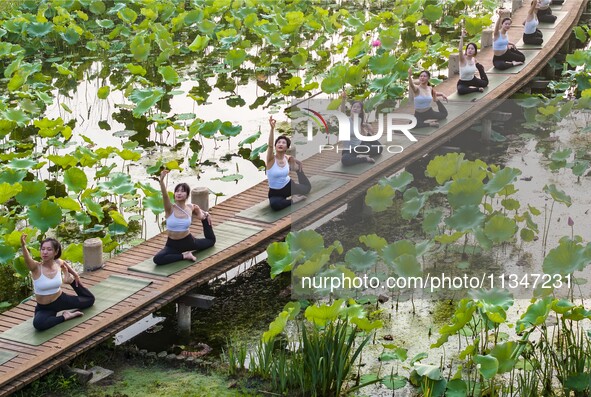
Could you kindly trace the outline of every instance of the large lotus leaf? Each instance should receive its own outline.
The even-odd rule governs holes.
[[[27,26],[26,30],[27,34],[31,37],[42,37],[50,33],[53,29],[53,24],[48,22],[32,22]]]
[[[64,183],[73,191],[77,193],[83,190],[87,187],[88,182],[86,174],[79,168],[73,166],[64,172]]]
[[[147,60],[150,54],[151,48],[151,44],[150,40],[146,38],[144,34],[139,34],[134,37],[131,41],[130,45],[130,49],[134,59],[139,62],[142,62]]]
[[[489,354],[497,359],[498,363],[498,374],[509,372],[513,370],[518,358],[516,353],[519,348],[519,343],[512,341],[508,341],[510,342],[499,343],[494,346],[491,350]]]
[[[153,106],[163,97],[165,93],[164,89],[159,87],[151,89],[137,89],[132,92],[129,98],[132,102],[136,104],[136,108],[134,108],[133,113],[134,117],[139,117],[145,113]]]
[[[283,332],[287,323],[288,318],[289,320],[289,314],[287,311],[283,311],[268,325],[268,331],[263,332],[262,338],[263,342],[268,342]]]
[[[106,11],[106,7],[102,0],[96,0],[91,2],[88,8],[91,13],[98,15],[102,14]]]
[[[365,317],[360,317],[352,318],[349,316],[347,316],[351,319],[351,323],[355,324],[359,330],[366,332],[369,332],[375,329],[379,329],[383,327],[383,323],[381,320],[377,320],[371,321]],[[348,310],[348,307],[347,309],[344,310]]]
[[[443,10],[442,6],[438,5],[433,5],[431,4],[426,6],[423,12],[423,15],[425,19],[431,22],[435,22],[440,19],[443,15]]]
[[[397,191],[404,192],[406,188],[414,179],[413,175],[406,171],[404,171],[394,176],[380,181],[381,185],[388,184]]]
[[[56,227],[60,222],[62,218],[62,212],[60,207],[56,204],[48,200],[43,200],[40,204],[29,207],[28,212],[28,216],[30,224],[38,228],[43,233],[47,232],[50,228]]]
[[[16,122],[18,125],[23,127],[29,123],[30,119],[30,118],[26,113],[19,109],[10,108],[3,112],[3,115],[7,120]]]
[[[459,171],[461,164],[465,161],[463,160],[464,154],[462,153],[449,153],[444,156],[437,156],[428,163],[426,171],[426,175],[435,178],[438,184],[442,185],[454,176]]]
[[[71,28],[67,28],[65,32],[60,34],[60,35],[69,45],[73,45],[77,43],[80,39],[80,35],[75,29]]]
[[[103,86],[99,88],[97,92],[97,95],[99,99],[105,99],[109,96],[110,92],[110,86]]]
[[[406,361],[408,357],[407,355],[408,349],[403,348],[393,345],[384,345],[384,348],[389,349],[384,351],[380,356],[379,359],[382,362],[387,361],[398,360],[402,362]]]
[[[67,260],[72,262],[83,263],[84,261],[83,248],[83,244],[78,243],[76,244],[69,244],[63,251],[62,255],[62,259]]]
[[[137,16],[138,16],[136,12],[130,8],[126,7],[118,12],[117,15],[121,20],[129,24],[133,24],[137,18]]]
[[[553,184],[549,185],[545,185],[543,189],[544,192],[551,195],[552,199],[556,201],[564,204],[568,207],[570,207],[572,203],[571,197],[567,195],[564,191],[560,190]]]
[[[323,79],[321,84],[321,88],[324,93],[335,93],[341,90],[344,85],[344,78],[340,76],[328,76]]]
[[[86,198],[81,201],[85,204],[87,213],[93,216],[100,222],[104,217],[104,213],[101,205],[97,203],[96,203],[90,198]]]
[[[125,194],[130,194],[135,193],[136,189],[129,175],[124,173],[114,173],[110,175],[110,181],[98,183],[100,187],[112,193],[120,195]]]
[[[461,207],[454,212],[452,216],[448,217],[444,222],[451,228],[463,232],[477,229],[482,224],[485,219],[485,215],[481,213],[478,206],[474,205],[470,205]]]
[[[521,332],[529,327],[542,325],[545,321],[550,311],[553,301],[553,297],[544,297],[543,299],[539,299],[533,303],[528,307],[526,311],[516,323],[516,332]]]
[[[439,366],[423,364],[415,364],[414,369],[420,377],[424,376],[430,379],[435,381],[443,379],[443,375]]]
[[[272,242],[267,248],[267,256],[268,254],[267,262],[271,268],[271,277],[272,279],[283,272],[287,272],[291,271],[294,261],[290,251],[289,246],[286,242]]]
[[[14,170],[9,168],[4,168],[0,173],[0,183],[6,182],[11,185],[15,184],[22,181],[27,175],[27,170],[25,169]]]
[[[481,160],[477,160],[471,161],[465,161],[461,163],[455,178],[472,178],[480,180],[484,180],[487,176],[487,164]]]
[[[416,256],[416,249],[414,243],[408,240],[400,240],[386,246],[383,250],[382,253],[383,258],[386,263],[393,264],[396,259],[400,256],[407,254],[414,256]]]
[[[222,123],[220,128],[219,130],[222,135],[229,137],[234,137],[239,135],[242,130],[242,126],[238,125],[233,125],[231,122],[227,121]]]
[[[178,74],[174,68],[168,65],[164,66],[162,66],[158,68],[158,72],[162,77],[165,82],[170,85],[175,85],[179,83],[180,79]]]
[[[589,258],[586,257],[584,247],[569,239],[561,239],[558,246],[552,249],[544,259],[542,268],[544,273],[552,275],[556,274],[565,275],[571,274],[578,270],[582,270],[589,262]]]
[[[495,357],[488,355],[476,355],[474,358],[474,362],[478,365],[478,369],[481,375],[486,379],[491,379],[498,373],[499,365],[498,361]]]
[[[368,65],[371,71],[375,74],[381,74],[385,75],[391,73],[393,66],[396,62],[396,57],[386,52],[380,55],[374,56],[369,60]]]
[[[128,224],[124,217],[119,212],[115,210],[111,210],[110,212],[109,210],[109,215],[114,222],[118,224],[123,226],[128,227]]]
[[[448,200],[453,209],[458,209],[464,206],[478,206],[481,202],[484,196],[483,184],[480,180],[472,178],[462,178],[455,180],[451,183],[448,195]]]
[[[160,213],[164,212],[164,206],[163,201],[161,195],[154,195],[146,197],[143,201],[143,206],[148,209],[149,209],[156,215],[160,214]]]
[[[391,186],[387,185],[384,186],[380,185],[373,185],[367,192],[365,199],[365,203],[375,212],[380,212],[384,211],[389,208],[392,204],[392,200],[395,194],[395,190]]]
[[[322,327],[333,321],[337,319],[341,310],[343,304],[343,300],[339,299],[334,301],[332,305],[322,304],[318,306],[312,305],[306,308],[305,313],[305,318],[310,322]]]
[[[439,232],[439,225],[441,222],[443,215],[443,211],[440,209],[431,209],[426,211],[425,211],[422,224],[422,228],[424,233],[431,235],[435,234]]]
[[[404,192],[403,199],[404,201],[401,210],[401,214],[403,219],[407,220],[411,220],[417,217],[420,211],[423,207],[426,202],[428,195],[419,193],[418,188],[412,187],[414,188],[409,189]]]
[[[368,247],[374,250],[379,252],[380,251],[387,245],[387,240],[375,234],[370,234],[372,235],[363,235],[359,237],[359,241],[364,244]]]
[[[202,10],[198,9],[197,9],[189,11],[185,16],[184,19],[185,24],[188,26],[192,25],[192,24],[200,22],[203,18],[204,14]]]
[[[128,161],[137,161],[141,159],[142,155],[140,152],[134,151],[128,149],[124,149],[122,150],[118,150],[117,153],[123,160]]]
[[[406,278],[413,277],[419,277],[423,275],[422,268],[415,255],[408,254],[404,254],[394,259],[394,271],[398,276]]]
[[[0,265],[4,265],[9,263],[14,259],[16,254],[16,250],[10,246],[3,243],[0,243]]]
[[[473,289],[468,292],[469,296],[473,299],[478,301],[482,303],[484,309],[486,310],[491,307],[497,306],[501,307],[506,310],[513,305],[514,301],[512,294],[508,291],[504,289],[494,288],[489,290],[481,289]]]
[[[131,63],[127,63],[129,64],[126,64],[126,68],[134,75],[146,76],[147,70],[143,67],[140,65],[135,65]]]
[[[478,242],[478,245],[484,250],[490,250],[494,244],[491,240],[485,233],[483,228],[477,228],[477,229],[473,231],[475,237]]]
[[[519,175],[521,175],[521,171],[516,168],[506,167],[499,171],[495,172],[493,177],[488,181],[484,188],[487,194],[492,196],[498,193],[516,180]]]
[[[442,244],[451,244],[455,242],[467,233],[463,232],[456,231],[450,235],[446,234],[437,235],[434,239],[438,242]]]
[[[499,243],[506,242],[512,239],[517,231],[517,227],[515,221],[501,214],[498,214],[491,217],[486,223],[484,229],[484,233],[489,239],[495,243]]]
[[[590,162],[586,160],[577,160],[571,169],[574,175],[579,177],[583,176],[586,172],[590,165]]]
[[[62,209],[69,211],[81,212],[83,210],[82,209],[79,203],[75,200],[69,197],[60,197],[54,199],[54,202],[59,205]]]
[[[0,184],[0,204],[4,203],[19,193],[22,189],[22,187],[20,183],[13,184],[9,184],[9,183],[4,182]]]
[[[294,266],[293,273],[292,271],[293,276],[302,278],[307,277],[309,278],[317,275],[320,271],[324,269],[330,258],[330,255],[325,253],[314,255],[303,263],[304,264]]]
[[[355,301],[351,299],[348,305],[343,308],[340,313],[340,318],[357,319],[366,319],[367,315],[364,309],[363,305],[355,303],[351,303]]]
[[[233,50],[229,50],[225,57],[225,61],[232,69],[236,69],[237,68],[243,63],[246,58],[247,54],[243,49],[231,49]]]
[[[364,271],[376,265],[378,256],[376,252],[370,251],[366,251],[359,247],[356,247],[351,249],[346,253],[345,257],[345,261],[353,271]]]
[[[447,383],[447,387],[445,395],[447,397],[466,397],[468,394],[468,387],[465,381],[461,379],[452,379]]]
[[[200,124],[198,128],[199,134],[207,138],[210,138],[214,136],[217,131],[221,128],[222,124],[221,120],[217,119],[213,121],[211,121],[205,122]]]
[[[322,235],[313,230],[304,230],[300,231],[291,231],[286,238],[286,242],[288,243],[291,250],[294,253],[299,251],[304,254],[304,258],[309,258],[324,249],[324,241]]]
[[[40,203],[44,199],[46,195],[46,184],[41,181],[21,181],[22,190],[16,195],[16,199],[22,206],[27,206]]]

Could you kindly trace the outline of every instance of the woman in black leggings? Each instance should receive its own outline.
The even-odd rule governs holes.
[[[500,18],[500,10],[497,10],[497,19],[494,30],[493,53],[494,51],[493,64],[496,69],[505,70],[523,64],[525,60],[525,55],[516,49],[516,47],[513,43],[509,42],[508,35],[508,31],[511,26],[511,18]]]
[[[25,262],[31,274],[37,304],[33,322],[35,329],[42,331],[50,328],[67,320],[84,315],[79,310],[67,311],[74,309],[84,309],[93,305],[95,300],[93,294],[83,286],[79,277],[70,264],[60,259],[62,251],[60,243],[51,237],[42,241],[40,249],[42,261],[38,262],[32,258],[26,246],[27,234],[21,234],[21,245]],[[76,293],[76,296],[67,294],[61,290],[62,283],[69,283]],[[56,314],[63,310],[61,316]]]
[[[488,86],[489,81],[483,66],[476,61],[475,57],[477,53],[477,47],[475,43],[468,43],[464,52],[463,49],[463,40],[466,32],[463,29],[462,31],[459,43],[459,73],[460,77],[457,83],[457,90],[459,95],[463,95],[475,92],[483,92],[484,88]],[[478,71],[480,78],[475,76],[475,71]]]
[[[183,260],[196,261],[193,251],[200,251],[213,246],[216,242],[216,238],[212,227],[211,218],[208,212],[204,211],[197,205],[186,203],[190,193],[190,187],[185,183],[181,183],[176,186],[174,190],[174,203],[172,203],[168,194],[164,181],[165,176],[170,172],[167,170],[163,170],[160,175],[160,185],[164,204],[168,237],[165,247],[154,256],[153,260],[156,265],[163,265]],[[193,237],[189,230],[192,223],[192,215],[195,214],[201,221],[203,226],[204,238],[200,239]]]

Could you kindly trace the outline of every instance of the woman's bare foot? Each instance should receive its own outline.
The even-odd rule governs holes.
[[[183,259],[195,262],[196,261],[196,257],[191,253],[193,252],[188,251],[183,253]]]
[[[294,159],[295,165],[296,163],[295,171],[298,172],[303,172],[303,166],[302,162],[296,159]]]
[[[307,199],[307,196],[303,195],[293,195],[291,199],[293,204],[300,202]]]
[[[63,315],[65,321],[78,317],[82,316],[84,314],[80,311],[75,311],[71,312],[69,311],[65,311],[64,310]]]
[[[525,63],[523,62],[518,61],[514,61],[512,62],[513,66],[517,66],[522,65]]]
[[[481,93],[484,92],[484,88],[483,87],[479,87],[478,89],[480,93],[481,91]]]
[[[375,163],[375,159],[374,159],[370,157],[366,157],[366,162],[369,163],[373,164]]]
[[[439,123],[436,121],[432,121],[428,123],[430,127],[435,127],[435,128],[439,127]]]

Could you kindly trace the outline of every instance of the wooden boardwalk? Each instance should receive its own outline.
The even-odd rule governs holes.
[[[267,183],[263,182],[229,199],[211,210],[215,227],[229,220],[260,227],[262,230],[249,238],[168,277],[132,272],[128,267],[150,258],[165,245],[166,235],[161,234],[109,260],[101,270],[81,275],[86,285],[94,285],[113,275],[132,277],[151,281],[150,285],[106,310],[56,337],[40,345],[36,346],[0,339],[0,349],[17,355],[0,365],[0,396],[9,395],[27,384],[66,363],[78,355],[97,345],[121,330],[208,281],[264,251],[269,243],[283,239],[290,230],[292,223],[309,224],[332,212],[355,196],[363,193],[381,177],[390,175],[424,156],[445,143],[484,116],[500,103],[499,99],[507,98],[525,85],[536,76],[567,40],[586,6],[587,0],[567,0],[560,10],[566,14],[547,43],[532,61],[519,73],[509,75],[508,79],[481,99],[472,103],[466,111],[430,135],[418,137],[419,141],[360,175],[352,175],[328,171],[325,169],[340,160],[336,153],[324,153],[312,157],[304,162],[307,173],[344,179],[345,183],[330,193],[306,205],[301,209],[273,223],[267,223],[238,216],[239,212],[265,200],[267,196]],[[28,301],[0,315],[0,333],[8,330],[33,316],[35,301]],[[518,42],[523,30],[521,23],[525,17],[527,7],[522,7],[514,13],[513,26],[509,32],[511,41]],[[477,57],[487,71],[492,65],[492,49],[488,48],[479,52]],[[439,85],[438,90],[450,94],[455,91],[457,76]],[[192,225],[191,232],[196,235],[201,235],[201,225],[197,222]]]

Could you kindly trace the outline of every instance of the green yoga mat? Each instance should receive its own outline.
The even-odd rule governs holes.
[[[214,227],[214,232],[216,236],[216,242],[215,246],[194,254],[198,261],[202,260],[244,240],[263,230],[259,227],[231,221],[228,221]],[[183,260],[164,265],[156,265],[151,257],[127,269],[138,272],[163,276],[168,276],[195,264],[188,260]]]
[[[311,192],[307,195],[307,199],[284,209],[279,211],[273,211],[270,207],[268,199],[249,208],[240,212],[237,215],[241,217],[269,223],[272,223],[290,214],[294,211],[317,199],[322,197],[348,182],[345,180],[333,177],[315,175],[310,178],[310,180],[312,187]]]
[[[17,353],[4,350],[0,350],[0,365],[1,365],[9,361],[18,355]]]
[[[30,345],[39,345],[61,334],[79,324],[99,314],[137,292],[151,283],[149,280],[142,280],[130,277],[116,276],[111,275],[106,279],[95,285],[88,288],[95,297],[95,303],[92,307],[82,310],[85,315],[64,322],[44,331],[38,331],[34,329],[32,318],[0,334],[0,338]]]
[[[474,102],[484,97],[486,93],[492,90],[497,87],[509,78],[511,76],[500,74],[493,74],[487,76],[489,80],[489,85],[485,88],[483,93],[478,92],[462,95],[460,95],[456,92],[447,97],[450,102]]]
[[[541,30],[543,34],[543,40],[542,44],[524,44],[523,39],[520,39],[516,44],[517,48],[521,50],[524,49],[540,49],[545,46],[555,33],[555,30],[551,29],[541,29]]]
[[[487,71],[487,74],[514,74],[518,73],[527,66],[529,62],[539,54],[540,50],[527,50],[520,50],[525,56],[525,60],[524,64],[512,67],[508,69],[504,70],[500,70],[493,67]]]
[[[461,115],[474,105],[472,102],[451,102],[447,103],[443,103],[448,111],[448,115],[446,119],[439,120],[439,127],[429,127],[415,128],[411,130],[411,134],[422,136],[426,136],[430,135],[436,131],[440,127],[444,126],[456,118]]]

